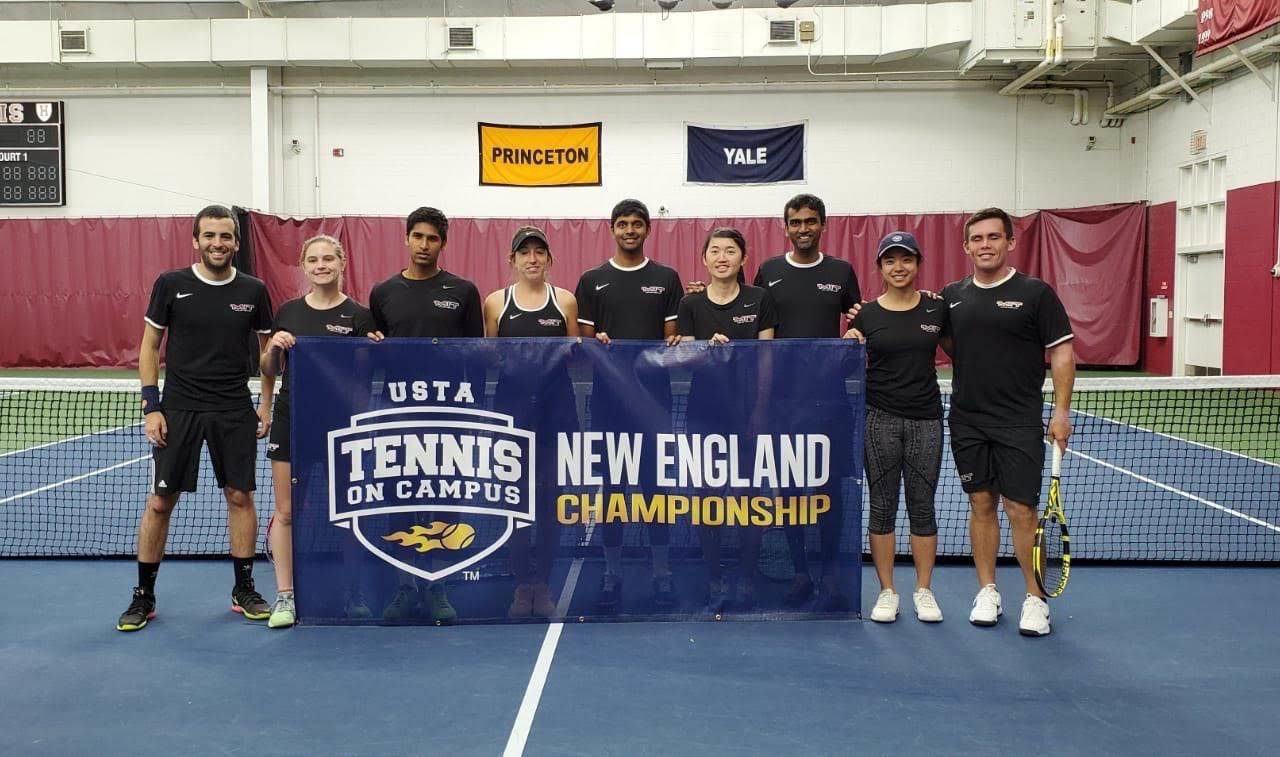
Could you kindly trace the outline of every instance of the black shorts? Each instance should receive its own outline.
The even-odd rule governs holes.
[[[1041,489],[1045,455],[1044,430],[1040,427],[978,427],[953,422],[950,426],[952,451],[963,490],[967,493],[985,490],[993,491],[1007,499],[1033,506],[1038,506]]]
[[[250,406],[240,411],[192,411],[171,409],[164,412],[167,425],[166,447],[153,447],[153,493],[160,495],[169,495],[181,492],[195,492],[197,488],[201,448],[207,442],[217,485],[221,488],[228,487],[243,491],[252,491],[256,489],[255,472],[258,416]]]
[[[273,418],[267,446],[267,458],[274,461],[291,462],[290,427],[290,399],[286,397],[282,400],[278,397],[273,408]]]

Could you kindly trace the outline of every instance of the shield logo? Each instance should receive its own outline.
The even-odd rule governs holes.
[[[52,117],[54,110],[53,104],[46,102],[36,104],[36,116],[43,122],[47,122]]]
[[[429,406],[379,410],[351,416],[349,427],[328,432],[329,522],[350,532],[365,550],[399,570],[435,582],[484,560],[502,547],[516,530],[534,524],[535,432],[515,427],[511,415],[468,408]]]

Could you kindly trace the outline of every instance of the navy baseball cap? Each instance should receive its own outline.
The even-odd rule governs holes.
[[[899,248],[919,258],[922,257],[920,249],[916,239],[910,232],[896,231],[887,235],[880,241],[876,259],[878,261],[891,250]]]
[[[543,231],[535,226],[524,226],[516,230],[512,240],[511,251],[516,252],[524,242],[530,239],[535,239],[541,241],[544,247],[549,250],[549,244]]]

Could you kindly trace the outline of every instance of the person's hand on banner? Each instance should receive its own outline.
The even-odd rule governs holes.
[[[384,341],[385,337],[382,332],[376,330],[368,333],[367,336],[371,341],[375,342],[379,342]]]
[[[865,336],[858,329],[850,327],[844,334],[842,338],[847,339],[854,339],[864,345],[866,342]]]
[[[596,332],[595,337],[598,341],[605,345],[611,344],[611,340],[609,336],[606,332]]]

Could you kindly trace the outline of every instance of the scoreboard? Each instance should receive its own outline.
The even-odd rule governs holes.
[[[37,206],[65,206],[64,121],[63,103],[58,101],[39,102],[0,102],[0,205]]]

